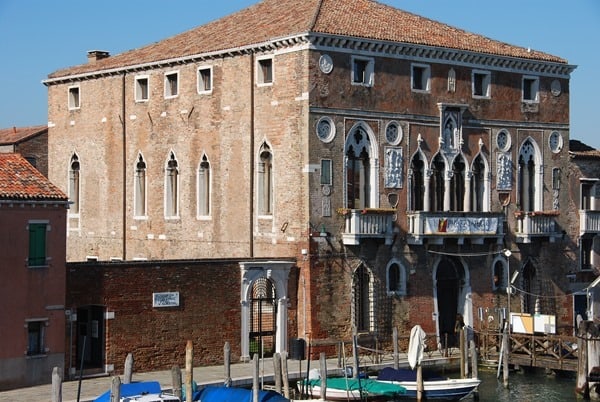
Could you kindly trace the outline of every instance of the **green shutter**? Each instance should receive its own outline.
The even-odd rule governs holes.
[[[34,224],[29,224],[29,257],[28,261],[30,266],[39,266],[46,265],[46,224],[42,223],[38,223]]]

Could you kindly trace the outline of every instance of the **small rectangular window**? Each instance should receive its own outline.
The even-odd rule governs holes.
[[[27,334],[28,338],[27,343],[27,355],[30,356],[45,354],[46,352],[44,342],[45,329],[45,325],[46,321],[27,321]]]
[[[169,73],[165,74],[165,98],[169,98],[176,97],[178,94],[178,72],[171,72],[173,73]]]
[[[473,71],[472,76],[472,93],[473,97],[486,98],[490,98],[490,90],[491,76],[490,72],[482,71]]]
[[[29,223],[29,245],[28,266],[32,267],[39,266],[43,266],[47,265],[46,258],[46,247],[47,223]]]
[[[198,69],[197,86],[198,84],[198,93],[207,93],[212,91],[212,67],[202,67]]]
[[[273,84],[273,58],[267,58],[258,60],[258,69],[257,73],[258,75],[257,80],[258,78],[258,84]]]
[[[321,171],[320,184],[323,185],[331,185],[332,183],[332,160],[328,159],[322,159],[321,162]]]
[[[523,77],[523,82],[522,87],[523,85],[522,97],[523,101],[528,102],[539,102],[539,79],[536,77]]]
[[[374,79],[374,61],[372,58],[368,58],[353,56],[352,59],[352,83],[355,84],[367,86],[372,86]]]
[[[418,64],[414,64],[411,66],[412,78],[412,91],[430,92],[430,77],[431,73],[430,70],[430,66],[426,65]]]
[[[78,86],[68,87],[68,105],[69,109],[79,109],[80,107],[80,87]]]
[[[140,102],[149,101],[149,80],[148,76],[139,76],[141,77],[136,77],[135,82],[135,101]]]

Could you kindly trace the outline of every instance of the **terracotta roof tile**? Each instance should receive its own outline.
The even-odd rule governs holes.
[[[39,125],[41,126],[21,127],[14,127],[10,128],[0,129],[0,145],[4,145],[13,144],[20,142],[31,137],[42,133],[47,130],[47,125]]]
[[[259,3],[217,20],[147,46],[106,58],[98,61],[57,71],[49,75],[49,79],[106,70],[238,48],[262,43],[270,40],[309,32],[338,35],[456,49],[509,57],[513,57],[560,63],[567,63],[564,59],[541,52],[511,45],[459,29],[370,0],[264,0]]]
[[[10,153],[0,154],[0,200],[31,201],[51,200],[62,201],[66,201],[67,197],[59,188],[54,185],[34,167],[25,160],[20,154]]]

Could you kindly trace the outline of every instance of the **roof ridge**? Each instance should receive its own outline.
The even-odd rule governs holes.
[[[319,2],[316,9],[311,22],[308,29],[312,32],[314,29],[320,14],[323,3],[324,0],[319,0]]]

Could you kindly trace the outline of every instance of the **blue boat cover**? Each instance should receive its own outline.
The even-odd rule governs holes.
[[[224,387],[210,386],[200,390],[200,400],[203,402],[252,402],[253,393],[252,390],[248,389],[232,387]],[[273,391],[268,391],[260,390],[259,395],[258,402],[288,402],[290,400]]]
[[[127,384],[121,384],[120,389],[121,397],[127,397],[146,394],[161,394],[161,387],[158,381],[145,381],[143,382],[135,382]],[[95,399],[94,398],[94,402],[110,402],[111,390],[107,391]]]

